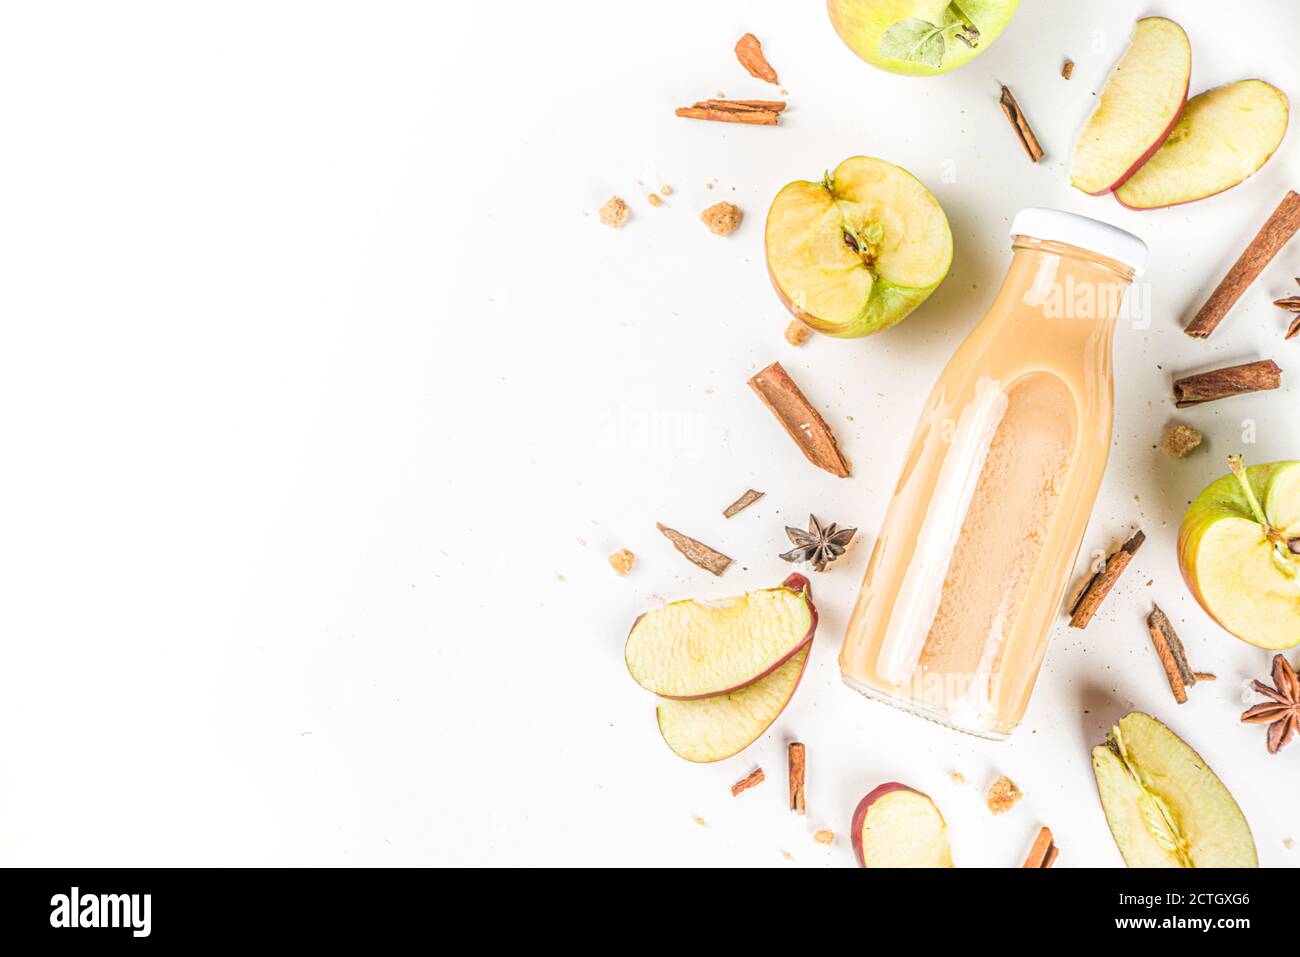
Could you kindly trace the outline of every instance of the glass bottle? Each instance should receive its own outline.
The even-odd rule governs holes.
[[[991,738],[1006,737],[1023,717],[1083,537],[1108,458],[1113,418],[1112,336],[1131,282],[1146,263],[1146,246],[1133,235],[1095,220],[1055,210],[1026,209],[1012,223],[1013,258],[1003,285],[985,317],[949,361],[924,407],[845,634],[839,661],[843,678],[853,689],[958,729]]]

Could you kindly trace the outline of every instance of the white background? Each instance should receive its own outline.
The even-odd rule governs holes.
[[[1194,43],[1193,92],[1250,75],[1294,94],[1295,3],[1027,1],[1005,35],[971,66],[935,80],[888,76],[856,60],[815,2],[515,3],[488,6],[423,3],[8,3],[0,7],[0,448],[0,864],[527,864],[848,866],[848,815],[866,790],[895,778],[931,793],[949,820],[959,865],[1019,865],[1040,822],[1055,829],[1064,867],[1120,864],[1096,799],[1087,751],[1130,706],[1151,710],[1194,744],[1240,799],[1266,865],[1291,865],[1300,747],[1269,757],[1262,729],[1238,725],[1244,680],[1266,674],[1269,657],[1214,627],[1181,584],[1172,547],[1184,507],[1238,449],[1257,462],[1300,456],[1300,343],[1281,341],[1286,318],[1268,302],[1295,289],[1300,243],[1287,248],[1208,343],[1179,331],[1299,173],[1295,133],[1255,180],[1211,201],[1143,215],[1069,189],[1065,171],[1074,134],[1140,13],[1176,13]],[[922,399],[951,352],[983,314],[1008,263],[1007,222],[1026,205],[1053,205],[1113,221],[1150,243],[1151,326],[1117,333],[1118,408],[1113,453],[1084,552],[1113,547],[1140,524],[1149,541],[1090,629],[1057,632],[1025,723],[1008,744],[972,740],[859,698],[840,684],[834,657]],[[814,582],[822,621],[804,685],[771,732],[740,756],[710,767],[683,763],[656,736],[652,700],[624,673],[621,643],[634,615],[666,599],[728,595],[781,580],[782,528],[811,512],[861,529],[850,555]],[[930,301],[900,327],[872,339],[785,344],[783,313],[764,275],[761,222],[775,190],[859,152],[885,157],[919,175],[948,211],[957,244],[953,271]],[[1283,391],[1211,404],[1176,416],[1206,432],[1209,445],[1181,463],[1154,449],[1173,412],[1170,376],[1268,355],[1286,369]],[[841,481],[806,464],[744,382],[778,358],[825,413],[856,469]],[[778,129],[679,121],[672,108],[707,96],[770,97],[732,58],[732,43],[748,29],[760,36],[792,104]],[[1220,675],[1175,707],[1142,625],[1153,598],[1172,615],[1196,668]],[[719,581],[685,562],[653,528],[659,520],[692,534],[738,559]],[[1048,154],[1030,167],[997,106],[997,79],[1012,85]],[[784,743],[796,737],[809,745],[809,816],[785,811]],[[745,210],[743,228],[726,240],[707,233],[698,211],[723,198]],[[1014,812],[991,819],[981,792],[1001,772],[1027,792]],[[632,221],[615,233],[594,212],[613,193],[632,203]],[[728,522],[719,509],[751,485],[768,497]],[[640,556],[628,579],[614,577],[604,556],[622,546]],[[769,782],[733,801],[727,787],[759,764]],[[657,210],[643,196],[665,182],[675,193]],[[811,842],[819,826],[838,833],[830,850]]]

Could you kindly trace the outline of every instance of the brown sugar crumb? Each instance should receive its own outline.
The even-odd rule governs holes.
[[[627,575],[632,569],[635,563],[635,555],[627,549],[621,549],[607,557],[608,560],[615,573],[621,577]]]
[[[703,818],[698,816],[694,816],[693,820],[695,824],[702,827],[707,826],[707,822]]]
[[[1067,58],[1062,65],[1061,75],[1063,79],[1070,80],[1074,69],[1074,62]]]
[[[1203,436],[1198,430],[1182,424],[1176,424],[1168,428],[1163,441],[1164,450],[1176,458],[1184,459],[1197,447],[1203,442]]]
[[[666,184],[661,186],[659,191],[661,195],[668,196],[672,194],[673,190],[672,186]]]
[[[612,228],[619,228],[627,221],[630,211],[625,201],[616,196],[611,198],[599,209],[599,218],[601,223]]]
[[[1000,776],[992,785],[986,798],[986,804],[991,813],[996,815],[1004,813],[1014,807],[1024,795],[1007,776]]]
[[[659,195],[652,193],[646,197],[651,206],[657,207],[662,204],[662,200]]]
[[[743,215],[741,210],[733,204],[721,202],[707,208],[701,215],[701,221],[716,235],[725,236],[735,231],[740,224]]]
[[[795,859],[793,855],[787,851],[782,850],[782,854],[783,858],[787,861],[794,861]]]
[[[834,832],[828,829],[819,829],[814,833],[813,838],[815,843],[823,845],[831,845],[834,840]]]
[[[960,772],[954,771],[950,773],[950,780],[955,784],[961,784],[965,783],[966,779],[964,775]]]
[[[812,331],[809,327],[797,319],[790,322],[784,333],[784,337],[787,342],[793,346],[800,346],[807,340]]]
[[[1294,848],[1294,840],[1289,837],[1284,839],[1282,843],[1285,848],[1289,850]]]

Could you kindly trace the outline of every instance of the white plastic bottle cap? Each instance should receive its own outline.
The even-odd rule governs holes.
[[[1135,275],[1141,275],[1147,262],[1148,248],[1142,240],[1128,232],[1106,223],[1087,217],[1051,208],[1026,208],[1017,213],[1012,222],[1010,232],[1013,237],[1020,235],[1065,243],[1083,248],[1120,262],[1132,268]]]

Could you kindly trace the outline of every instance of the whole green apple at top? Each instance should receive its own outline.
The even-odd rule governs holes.
[[[946,73],[967,63],[989,47],[1005,28],[1017,10],[1020,0],[828,0],[827,7],[832,24],[843,41],[860,57],[878,68],[903,75],[930,76]]]
[[[1284,649],[1300,644],[1300,460],[1245,467],[1240,456],[1229,456],[1232,473],[1212,483],[1197,498],[1185,514],[1178,536],[1178,559],[1184,579],[1202,607],[1226,630],[1249,644],[1268,649]]]

